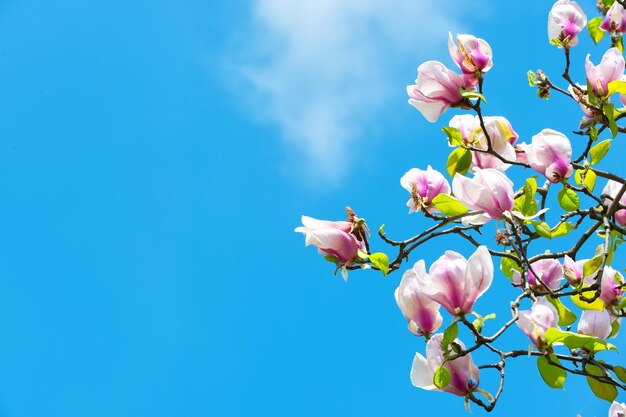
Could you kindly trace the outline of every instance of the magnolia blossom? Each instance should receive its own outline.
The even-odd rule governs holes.
[[[514,146],[513,146],[519,137],[512,127],[510,123],[505,117],[498,116],[492,117],[484,117],[483,119],[486,130],[490,140],[492,150],[507,161],[516,161],[516,154]],[[473,165],[479,168],[495,168],[501,170],[505,170],[510,166],[496,156],[482,152],[473,151]],[[479,118],[477,116],[472,131],[476,148],[484,150],[488,150],[488,143],[487,138],[480,124]]]
[[[613,180],[609,180],[602,192],[602,195],[607,197],[603,200],[605,205],[610,206],[622,187],[622,184],[617,182]],[[619,225],[626,225],[626,209],[622,208],[617,210],[616,210],[614,214],[615,220]],[[621,207],[622,206],[626,207],[626,193],[624,193],[620,199],[619,203]]]
[[[551,327],[558,327],[558,313],[555,307],[544,297],[540,297],[534,302],[531,310],[519,311],[519,318],[516,324],[530,339],[537,347],[541,347],[545,342],[545,331]]]
[[[558,0],[553,6],[548,17],[548,32],[549,40],[557,39],[562,40],[569,39],[566,46],[571,47],[577,45],[578,41],[577,36],[587,24],[587,17],[581,8],[576,2],[567,0]]]
[[[533,136],[531,144],[527,146],[526,151],[527,159],[532,168],[541,173],[552,183],[557,183],[563,178],[568,178],[572,173],[573,169],[571,165],[572,148],[569,139],[563,134],[557,131],[550,129],[544,129],[538,134]]]
[[[404,316],[409,323],[408,327],[411,332],[418,336],[431,334],[438,330],[442,323],[443,319],[439,311],[441,306],[422,293],[418,286],[417,272],[413,268],[405,272],[399,285],[395,291],[395,298],[398,305]]]
[[[313,245],[317,247],[320,254],[336,257],[340,264],[349,264],[357,255],[357,250],[363,248],[363,244],[351,233],[352,223],[343,221],[331,221],[319,220],[306,216],[302,216],[302,220],[303,226],[296,228],[295,231],[304,234],[306,246]]]
[[[605,311],[587,310],[582,313],[577,329],[578,333],[595,336],[604,340],[611,334],[612,328],[611,329],[612,320],[611,316]]]
[[[407,86],[407,92],[410,98],[409,103],[417,109],[429,122],[436,122],[439,116],[451,106],[461,103],[464,99],[460,93],[460,88],[469,89],[473,89],[473,82],[469,77],[458,74],[445,67],[445,65],[437,61],[428,61],[418,66],[418,75],[416,81],[416,85],[411,85]]]
[[[553,290],[556,290],[560,287],[564,272],[563,267],[557,259],[541,259],[532,263],[531,263],[528,272],[528,282],[531,287],[540,290],[544,289],[543,285],[539,282],[538,278],[548,287]],[[513,282],[519,285],[522,285],[522,278],[520,272],[514,270],[513,275]]]
[[[414,386],[427,390],[435,390],[447,392],[460,396],[464,396],[476,390],[479,384],[479,369],[474,363],[470,354],[468,354],[450,361],[444,361],[444,354],[442,346],[443,334],[440,333],[433,336],[428,342],[426,346],[426,357],[416,352],[411,371],[411,381]],[[442,389],[437,388],[433,383],[434,374],[441,365],[450,372],[451,379],[449,385]],[[457,339],[453,342],[456,343],[465,351],[465,345]]]
[[[610,407],[608,417],[626,417],[626,404],[622,403],[617,403],[615,400]]]
[[[563,264],[563,269],[565,277],[571,286],[576,286],[582,281],[585,283],[589,283],[593,278],[593,274],[583,277],[583,270],[585,263],[590,259],[583,259],[575,261],[567,255],[565,254]]]
[[[608,96],[608,84],[612,81],[623,79],[625,67],[625,60],[620,50],[614,47],[606,51],[599,65],[594,66],[590,59],[589,53],[586,58],[585,65],[586,77],[594,93],[600,97]]]
[[[431,205],[433,199],[440,194],[450,194],[450,185],[443,175],[439,172],[433,169],[429,165],[425,171],[415,168],[410,169],[400,180],[401,185],[412,195],[407,204],[410,213],[420,210],[423,208],[431,212],[439,212],[437,208]]]
[[[450,314],[455,315],[465,314],[471,312],[475,301],[488,290],[492,282],[493,276],[493,262],[486,246],[480,246],[468,260],[461,255],[453,251],[448,251],[431,265],[427,274],[424,260],[418,261],[414,267],[419,288],[425,295],[445,308]]]
[[[504,173],[495,169],[482,169],[476,168],[474,177],[471,179],[457,173],[453,179],[452,186],[454,195],[470,209],[485,212],[466,220],[474,224],[481,224],[486,222],[491,219],[501,219],[505,212],[509,211],[513,208],[514,200],[513,184]]]
[[[459,67],[464,74],[474,74],[478,72],[487,73],[493,64],[492,59],[492,51],[490,45],[485,41],[472,35],[458,34],[456,39],[458,43],[458,48],[455,44],[451,32],[449,36],[448,46],[451,57]]]
[[[622,5],[616,0],[607,12],[605,17],[600,26],[600,29],[607,32],[622,33],[626,32],[626,11]]]
[[[624,280],[621,274],[611,267],[605,264],[603,271],[601,286],[601,292],[600,297],[607,306],[612,306],[617,304],[621,301],[624,291],[625,290],[621,288],[624,283]]]

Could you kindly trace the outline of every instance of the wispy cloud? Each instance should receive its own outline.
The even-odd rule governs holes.
[[[461,0],[397,0],[393,2],[377,0],[257,0],[253,5],[254,29],[245,40],[247,57],[242,65],[244,78],[254,99],[256,114],[264,120],[274,123],[280,128],[282,139],[290,151],[290,168],[295,168],[316,178],[318,182],[333,183],[340,179],[350,162],[350,145],[365,132],[372,117],[383,108],[393,90],[404,86],[390,85],[389,76],[397,65],[410,57],[416,60],[429,58],[434,43],[441,47],[448,31],[459,27],[450,10],[460,13],[463,6]],[[414,74],[407,74],[407,80],[411,81]]]

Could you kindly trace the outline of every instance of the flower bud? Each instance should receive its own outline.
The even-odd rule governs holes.
[[[619,1],[615,1],[612,5],[607,12],[605,17],[600,26],[600,29],[607,32],[618,33],[622,33],[626,32],[626,11],[622,5]]]
[[[577,36],[587,24],[587,17],[581,8],[576,2],[567,0],[559,0],[553,6],[548,17],[548,32],[549,40],[558,39],[563,41],[568,39],[566,46],[571,47],[575,46],[578,42]]]
[[[362,249],[363,245],[351,232],[353,223],[342,221],[331,222],[333,221],[318,220],[307,216],[302,216],[302,220],[303,226],[296,228],[295,231],[305,235],[305,242],[306,246],[313,245],[317,247],[320,254],[332,256],[337,258],[339,264],[350,264],[353,259],[357,256],[358,249]]]
[[[443,319],[439,311],[440,305],[422,293],[418,286],[417,277],[417,273],[414,268],[405,272],[399,285],[395,291],[395,298],[399,307],[409,324],[409,330],[417,336],[425,335],[429,335],[438,330],[442,323]]]
[[[604,97],[608,96],[608,84],[613,81],[622,79],[624,75],[625,65],[625,60],[620,50],[614,47],[606,51],[599,65],[594,66],[590,59],[590,54],[587,55],[585,63],[586,78],[594,93],[599,97]]]
[[[471,222],[475,224],[481,224],[486,222],[490,219],[501,219],[504,213],[511,210],[514,204],[512,183],[505,174],[495,169],[477,169],[476,167],[474,177],[471,179],[457,173],[453,179],[452,186],[455,197],[472,210],[482,211],[485,213],[476,216]]]
[[[550,129],[544,129],[538,134],[533,136],[531,144],[527,146],[526,151],[527,160],[533,169],[541,173],[552,183],[557,183],[563,178],[568,178],[572,173],[573,169],[571,165],[572,148],[569,139],[563,134],[557,131]]]
[[[415,264],[414,269],[419,289],[428,297],[442,306],[451,314],[455,316],[471,312],[475,301],[488,290],[492,282],[493,276],[493,263],[487,247],[481,245],[468,260],[458,253],[452,251],[448,251],[430,266],[429,273],[426,273],[424,260],[421,260]]]
[[[577,329],[578,333],[595,336],[604,340],[609,336],[612,330],[611,325],[611,316],[605,311],[587,310],[582,313]]]
[[[433,336],[428,342],[426,346],[426,357],[416,352],[411,371],[411,381],[414,386],[427,390],[434,390],[448,392],[460,396],[465,396],[478,388],[479,382],[479,369],[474,363],[470,354],[465,355],[449,361],[444,361],[444,353],[442,343],[444,334],[440,333]],[[433,378],[436,370],[442,366],[450,372],[451,379],[449,384],[444,389],[438,389],[433,383]],[[465,351],[465,346],[460,340],[456,339],[453,343],[457,344]]]
[[[450,54],[452,58],[464,74],[487,73],[493,64],[492,59],[492,51],[490,45],[485,41],[472,35],[458,34],[456,39],[458,43],[458,48],[454,43],[451,33],[449,33],[449,37],[448,46]]]
[[[469,89],[473,88],[472,80],[469,77],[460,75],[450,70],[441,63],[436,61],[428,61],[418,66],[418,75],[416,81],[416,85],[411,85],[407,86],[407,92],[410,98],[409,103],[417,109],[429,122],[436,122],[439,116],[450,107],[462,103],[464,100],[460,93],[460,88]]]
[[[409,207],[409,213],[424,209],[430,212],[439,212],[439,209],[431,205],[433,199],[440,194],[450,194],[450,185],[443,175],[439,172],[433,169],[429,165],[425,171],[415,168],[410,169],[400,180],[401,186],[411,193],[411,197],[407,203],[407,207]]]
[[[549,288],[552,290],[556,290],[560,287],[563,276],[563,267],[557,259],[541,259],[532,263],[528,271],[528,283],[531,288],[546,291],[539,281],[540,280]],[[522,285],[522,279],[521,274],[517,271],[513,271],[513,282],[518,285]]]
[[[601,292],[600,297],[607,306],[613,306],[619,304],[623,296],[624,291],[621,286],[624,285],[624,280],[621,274],[611,267],[605,264],[603,271],[601,286]]]
[[[519,318],[516,324],[530,339],[537,347],[541,347],[545,342],[545,333],[548,328],[553,327],[558,327],[558,313],[555,307],[544,297],[540,297],[534,302],[531,310],[519,311]]]

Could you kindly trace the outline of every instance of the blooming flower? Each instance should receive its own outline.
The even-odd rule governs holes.
[[[411,85],[407,86],[407,92],[410,98],[409,103],[417,109],[429,122],[436,122],[439,116],[451,106],[461,103],[464,99],[461,95],[460,88],[469,89],[473,88],[472,80],[469,77],[457,74],[446,67],[442,63],[435,61],[428,61],[418,66],[418,75],[416,81],[416,85]]]
[[[625,60],[620,50],[614,47],[606,51],[599,65],[594,66],[590,59],[590,54],[587,55],[585,63],[586,78],[594,93],[600,97],[608,96],[608,84],[612,81],[623,79],[625,67]]]
[[[433,336],[428,342],[426,346],[426,357],[416,352],[411,371],[411,381],[414,386],[427,390],[438,390],[451,393],[460,396],[464,396],[476,390],[479,384],[479,369],[474,363],[470,354],[448,361],[444,361],[444,354],[442,346],[443,334],[440,333]],[[450,372],[451,379],[449,384],[445,388],[441,389],[437,388],[433,383],[433,378],[436,371],[441,365]],[[460,340],[456,339],[455,341],[464,351],[465,347]]]
[[[490,117],[484,117],[483,121],[490,140],[492,150],[506,160],[511,161],[516,161],[516,154],[514,146],[513,146],[519,137],[512,127],[510,123],[506,118],[499,116],[494,116]],[[473,166],[480,168],[493,168],[501,170],[505,170],[510,166],[496,156],[483,152],[473,151]],[[476,116],[472,131],[475,147],[482,150],[488,150],[488,140],[480,124],[480,120]]]
[[[451,57],[459,67],[464,74],[474,74],[478,72],[487,73],[493,64],[492,59],[492,51],[490,45],[485,41],[472,35],[458,34],[456,39],[458,43],[458,48],[455,44],[451,32],[449,36],[448,46]]]
[[[544,297],[540,297],[534,302],[531,310],[519,311],[519,318],[516,324],[530,339],[537,347],[541,347],[545,342],[545,333],[548,328],[553,327],[558,327],[558,313],[555,307]]]
[[[543,285],[539,282],[538,278],[550,289],[555,290],[559,288],[563,275],[564,271],[562,266],[557,259],[541,259],[532,263],[530,266],[528,273],[528,282],[531,287],[540,290],[544,289]],[[522,285],[522,278],[520,272],[515,270],[513,273],[513,282],[519,285]]]
[[[336,257],[339,264],[349,264],[357,255],[357,251],[363,247],[362,242],[358,241],[354,235],[350,233],[352,228],[352,223],[343,221],[331,221],[319,220],[306,216],[302,216],[302,220],[303,226],[296,228],[295,231],[304,234],[306,246],[313,245],[317,247],[320,254]]]
[[[413,268],[405,272],[399,285],[395,291],[395,298],[398,305],[403,314],[409,323],[408,327],[411,332],[418,336],[431,334],[438,330],[442,323],[443,319],[439,311],[441,306],[422,293],[418,286],[417,272]]]
[[[626,417],[626,404],[622,403],[617,403],[615,400],[610,407],[608,417]]]
[[[404,174],[400,181],[401,185],[412,195],[407,204],[410,213],[420,210],[423,208],[430,212],[436,212],[440,211],[436,207],[431,205],[433,199],[440,194],[450,194],[450,185],[443,175],[439,172],[433,169],[429,165],[425,171],[415,168],[410,169],[407,173]]]
[[[527,160],[531,167],[545,176],[550,182],[555,183],[559,182],[563,178],[568,178],[572,173],[573,169],[570,162],[571,161],[572,149],[569,139],[563,134],[557,131],[550,129],[544,129],[538,134],[533,136],[531,144],[527,146],[526,151]]]
[[[587,17],[581,8],[576,2],[567,0],[558,0],[553,6],[548,17],[548,32],[549,40],[557,39],[562,40],[569,39],[566,46],[571,47],[577,45],[578,41],[577,36],[587,23]]]
[[[583,278],[583,272],[584,264],[590,259],[583,259],[575,261],[566,254],[564,257],[563,265],[564,275],[568,281],[572,286],[577,286],[583,279],[586,284],[591,278],[592,280],[593,275],[589,275]]]
[[[622,187],[622,184],[618,182],[613,180],[609,180],[602,192],[602,195],[607,197],[604,200],[604,204],[610,206]],[[616,210],[614,214],[615,220],[619,225],[626,225],[626,209],[621,208],[621,209]],[[626,193],[624,193],[620,199],[619,204],[626,207]]]
[[[578,333],[595,336],[604,340],[609,336],[612,330],[611,326],[612,320],[610,315],[605,311],[587,310],[582,313],[577,329]]]
[[[607,12],[605,17],[600,26],[600,29],[607,32],[622,33],[626,32],[626,11],[619,1],[615,1],[612,5]]]
[[[601,286],[601,292],[600,297],[608,307],[618,304],[622,299],[624,291],[622,287],[624,280],[621,274],[611,267],[605,264],[603,271]]]
[[[483,211],[485,213],[468,220],[474,224],[481,224],[486,222],[490,219],[501,219],[504,213],[511,210],[514,204],[512,183],[505,174],[495,169],[482,169],[476,168],[474,177],[471,179],[457,173],[453,179],[452,186],[455,197],[457,198],[468,207],[473,210]]]
[[[493,263],[487,247],[481,245],[467,261],[462,255],[452,251],[448,251],[431,265],[428,274],[426,272],[424,259],[419,261],[414,266],[419,289],[428,297],[443,306],[450,314],[455,315],[465,314],[471,312],[475,301],[488,290],[492,282],[493,276]]]

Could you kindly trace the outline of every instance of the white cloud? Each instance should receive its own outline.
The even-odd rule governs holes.
[[[367,131],[369,122],[384,106],[393,90],[404,89],[404,85],[390,85],[389,74],[409,58],[417,64],[422,60],[431,59],[434,45],[444,49],[448,30],[459,30],[453,13],[459,14],[464,6],[461,0],[257,0],[253,5],[254,29],[247,37],[245,51],[248,56],[243,63],[243,74],[253,101],[255,113],[263,119],[277,124],[292,157],[289,163],[290,170],[299,169],[315,178],[317,182],[333,183],[342,178],[350,161],[350,145]],[[413,81],[415,72],[406,73],[406,81]],[[436,55],[442,57],[441,50]]]

